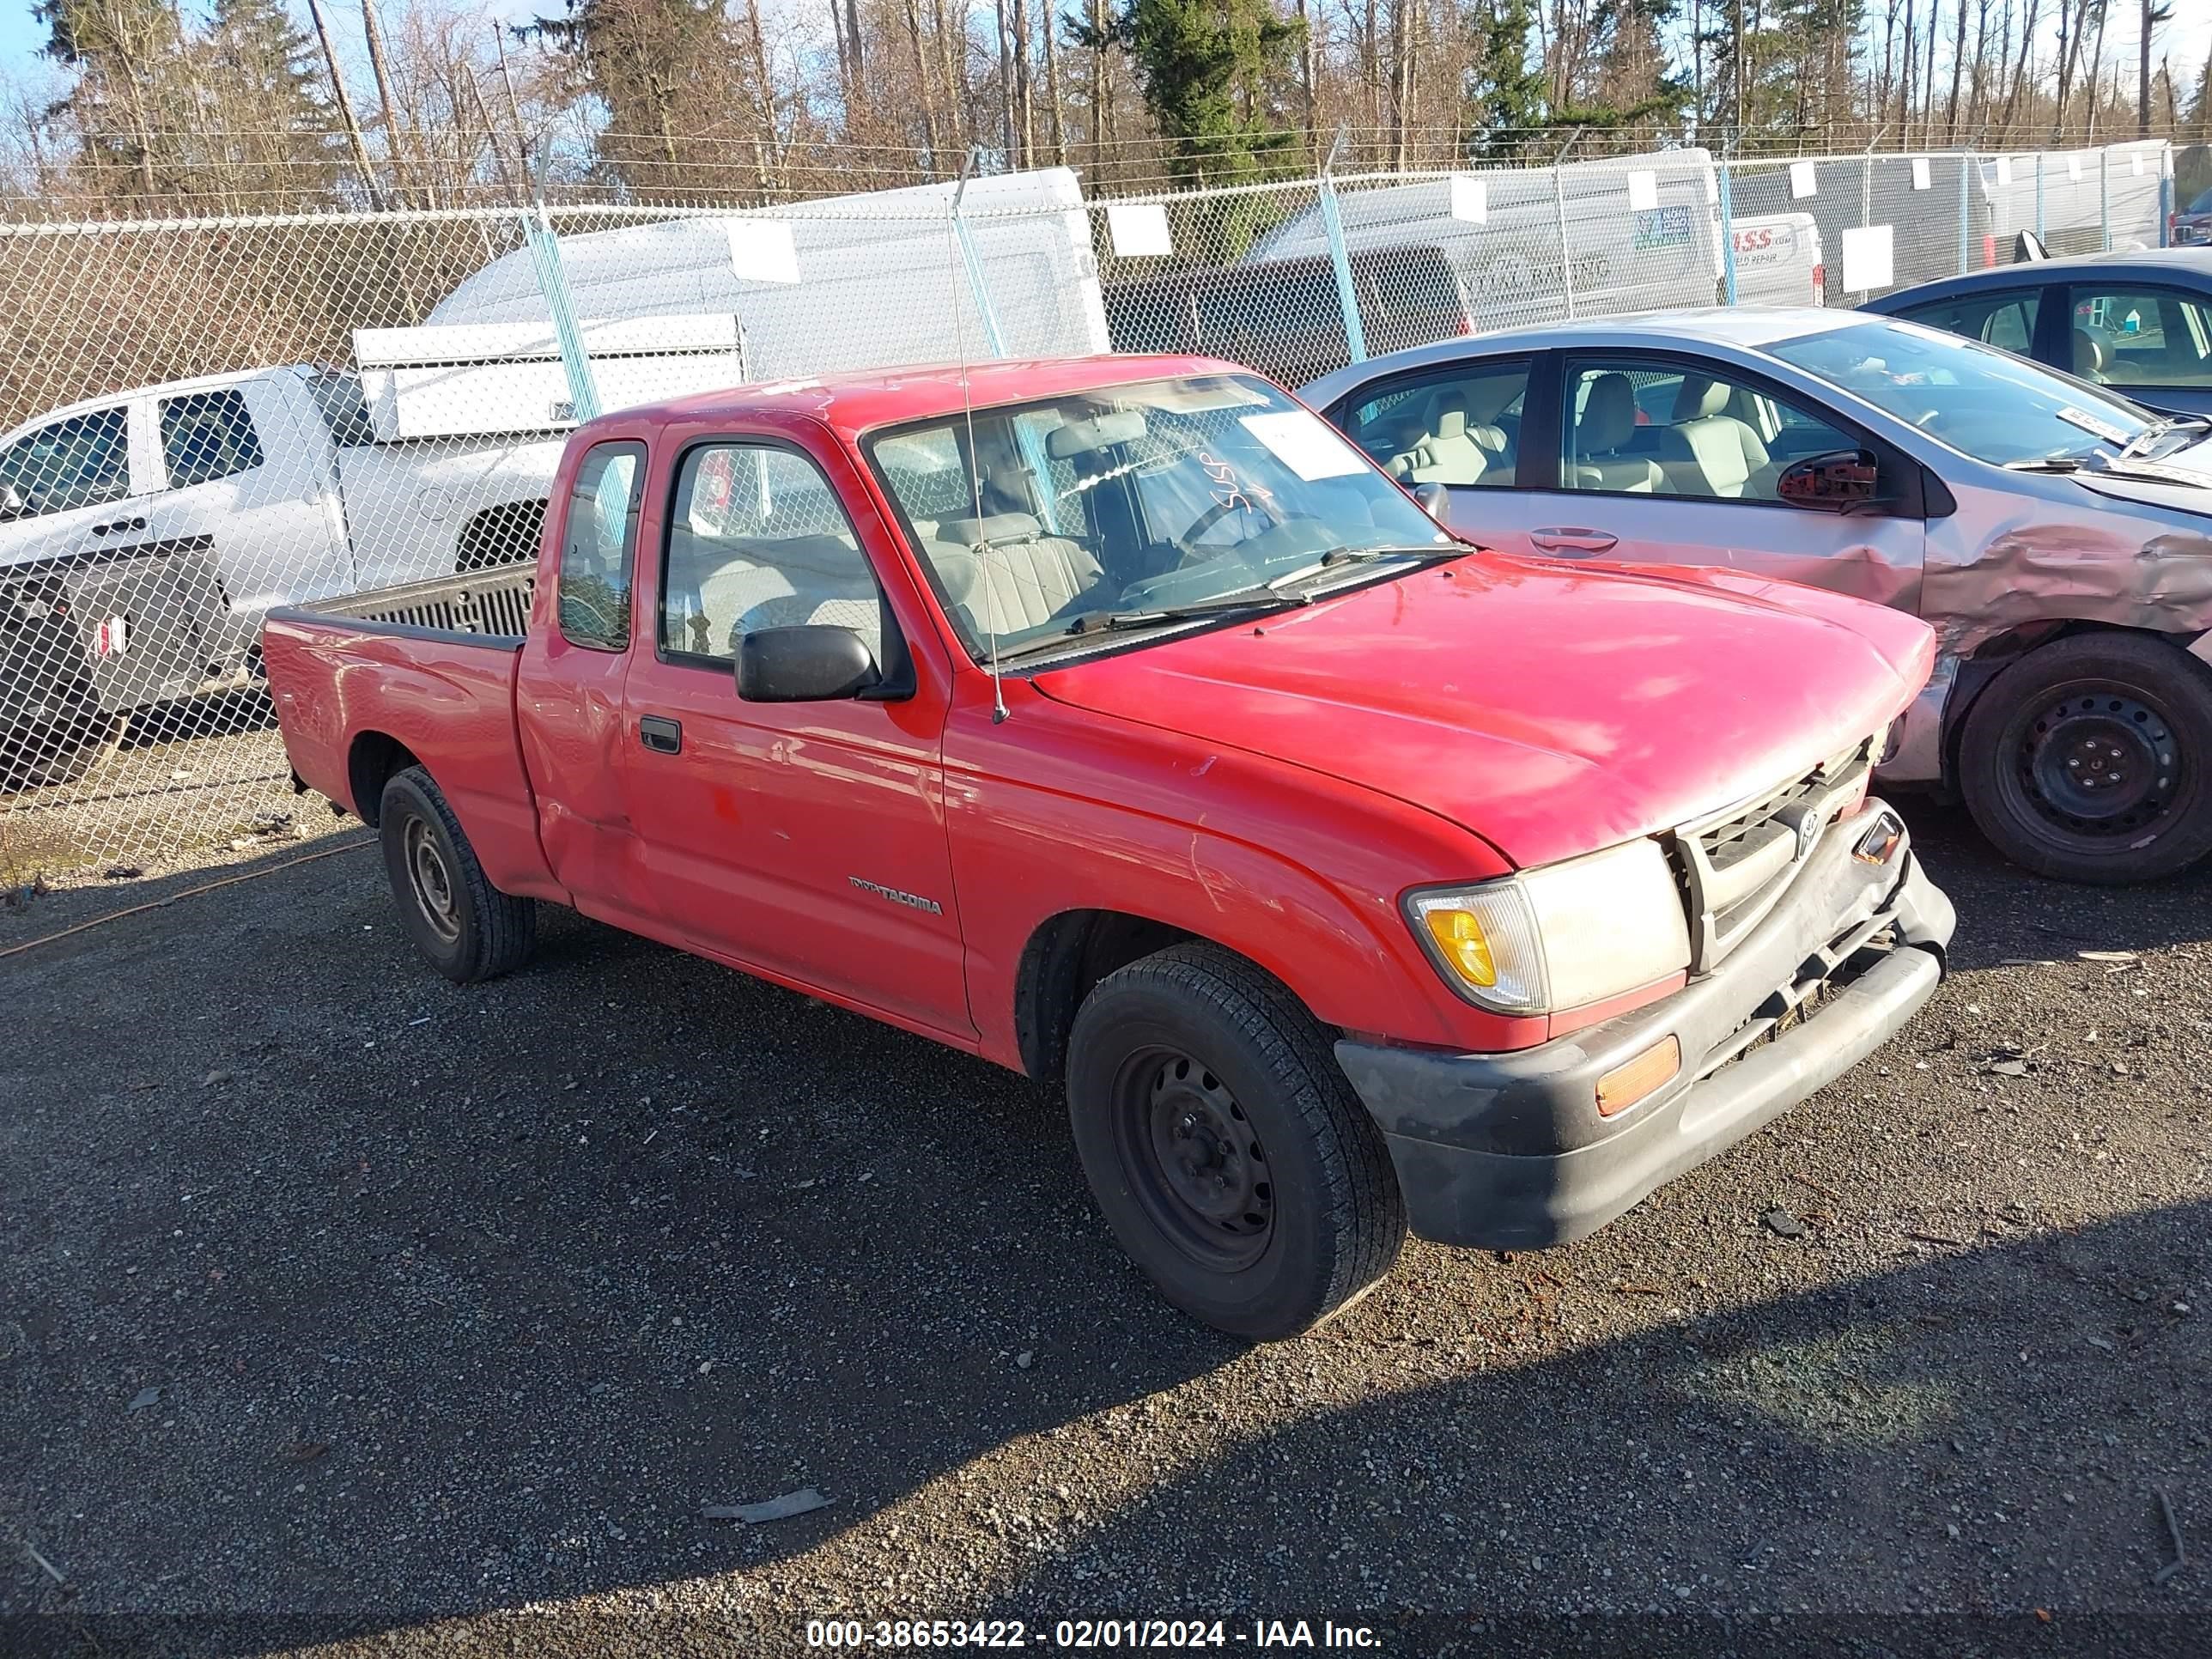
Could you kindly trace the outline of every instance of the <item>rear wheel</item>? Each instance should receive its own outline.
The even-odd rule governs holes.
[[[1404,1210],[1382,1138],[1338,1067],[1324,1031],[1286,988],[1247,961],[1208,944],[1177,945],[1110,974],[1085,999],[1071,1034],[1066,1077],[1075,1142],[1096,1200],[1120,1243],[1172,1304],[1210,1325],[1243,1337],[1267,1340],[1297,1334],[1348,1307],[1391,1269],[1405,1234]]]
[[[471,984],[510,972],[523,964],[535,946],[535,902],[503,894],[492,886],[443,793],[425,769],[415,766],[398,772],[386,783],[378,821],[388,877],[406,931],[417,947],[439,971],[457,983]]]
[[[2039,648],[2002,672],[1971,709],[1961,735],[1960,777],[1968,807],[1985,835],[2007,857],[2036,872],[2071,881],[2112,885],[2174,874],[2212,851],[2212,670],[2165,641],[2141,635],[2101,632],[2075,635]]]
[[[76,707],[62,718],[21,731],[0,759],[0,788],[16,791],[64,786],[82,780],[118,750],[129,724],[128,715],[102,709],[88,690]]]

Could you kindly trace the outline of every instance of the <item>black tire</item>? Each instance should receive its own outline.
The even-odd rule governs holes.
[[[537,916],[535,902],[503,894],[492,886],[441,791],[426,770],[414,766],[393,775],[383,789],[378,823],[387,873],[406,933],[423,955],[441,973],[458,984],[475,984],[521,967],[535,948]]]
[[[2212,670],[2166,641],[2146,635],[2098,631],[2069,636],[2033,651],[2000,673],[1972,707],[1960,735],[1960,777],[1966,804],[1985,836],[2009,860],[2037,873],[2074,882],[2115,885],[2171,876],[2212,852]]]
[[[1287,988],[1249,962],[1212,945],[1188,942],[1142,958],[1105,977],[1078,1011],[1068,1046],[1067,1091],[1076,1148],[1099,1207],[1121,1245],[1175,1306],[1223,1332],[1263,1341],[1297,1335],[1349,1307],[1391,1270],[1406,1233],[1404,1208],[1382,1138],[1338,1066],[1324,1031]]]
[[[100,711],[95,705],[81,715],[27,732],[3,764],[7,787],[22,790],[62,787],[79,781],[112,757],[119,748],[128,726],[128,715]]]

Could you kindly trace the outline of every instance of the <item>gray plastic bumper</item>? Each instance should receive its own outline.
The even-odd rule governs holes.
[[[1882,1045],[1935,991],[1955,920],[1949,901],[1926,877],[1905,842],[1881,866],[1853,858],[1851,849],[1884,807],[1874,803],[1830,830],[1777,907],[1715,971],[1662,1001],[1533,1048],[1499,1054],[1452,1054],[1340,1041],[1335,1049],[1344,1072],[1383,1131],[1415,1233],[1442,1243],[1491,1248],[1534,1248],[1566,1242],[1591,1231],[1808,1096]],[[1682,1070],[1674,1082],[1609,1120],[1596,1112],[1596,1080],[1672,1033],[1680,1042]],[[1758,1046],[1735,1055],[1747,1027],[1786,1006],[1810,978],[1825,981],[1825,994]],[[1872,933],[1839,966],[1830,961],[1837,945]]]

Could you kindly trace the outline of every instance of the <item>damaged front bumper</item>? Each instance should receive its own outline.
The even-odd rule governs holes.
[[[1660,1001],[1534,1048],[1498,1054],[1450,1054],[1342,1040],[1335,1054],[1358,1096],[1382,1129],[1415,1233],[1443,1243],[1492,1248],[1540,1248],[1584,1236],[1808,1096],[1881,1046],[1935,991],[1955,920],[1949,901],[1923,873],[1901,828],[1885,860],[1872,864],[1855,853],[1891,808],[1874,800],[1828,829],[1775,906],[1715,969]],[[1673,1036],[1680,1042],[1680,1070],[1672,1081],[1610,1118],[1598,1111],[1598,1081]]]

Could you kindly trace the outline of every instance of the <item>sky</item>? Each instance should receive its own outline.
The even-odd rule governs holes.
[[[35,81],[49,68],[37,55],[45,34],[32,17],[30,0],[0,0],[0,78]],[[2212,5],[2185,3],[2175,9],[2179,15],[2163,27],[2157,40],[2158,49],[2172,58],[2178,86],[2186,89],[2212,46]],[[2117,4],[2107,31],[2106,49],[2110,61],[2130,67],[2135,60],[2137,7]],[[364,55],[358,23],[359,9],[343,0],[331,0],[326,9],[333,27],[348,34],[341,54],[358,59]],[[559,10],[559,0],[493,0],[493,11],[513,20]],[[306,27],[307,9],[303,0],[290,0],[290,9]]]

